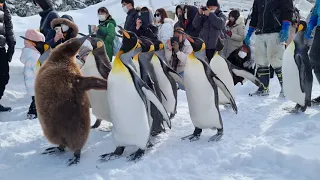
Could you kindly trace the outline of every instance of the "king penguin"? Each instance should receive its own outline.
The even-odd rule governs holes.
[[[283,88],[285,97],[294,102],[297,103],[295,108],[288,110],[292,113],[297,113],[301,110],[303,112],[306,110],[307,106],[311,106],[311,99],[312,85],[313,79],[311,66],[309,60],[308,52],[309,48],[306,41],[305,42],[304,34],[306,30],[307,26],[306,21],[300,21],[297,31],[298,31],[295,36],[293,41],[289,45],[286,49],[283,56],[282,73],[283,71]]]
[[[179,84],[184,85],[183,78],[167,64],[167,59],[166,61],[164,46],[162,42],[158,40],[153,40],[153,41],[155,48],[155,53],[152,58],[152,63],[155,70],[155,72],[158,78],[160,88],[163,94],[161,95],[162,101],[168,113],[170,113],[170,119],[171,119],[176,115],[177,111],[177,90],[178,90],[176,82],[181,83]]]
[[[59,147],[48,148],[43,154],[50,154],[62,152],[67,148],[74,152],[74,157],[69,160],[69,165],[76,164],[80,161],[81,150],[87,140],[90,129],[90,121],[89,100],[86,91],[93,89],[107,90],[107,81],[103,79],[92,77],[83,77],[77,64],[76,63],[76,55],[87,37],[81,38],[73,38],[58,46],[51,52],[48,58],[41,67],[35,81],[35,101],[37,109],[38,118],[40,122],[44,135],[51,143],[59,145]]]
[[[219,103],[218,88],[220,88],[225,95],[229,100],[233,109],[237,112],[237,107],[235,102],[230,92],[226,86],[216,75],[212,70],[206,59],[205,51],[206,47],[204,42],[201,38],[190,37],[189,35],[185,34],[186,37],[190,42],[193,48],[193,52],[189,55],[185,66],[184,77],[185,90],[186,92],[189,109],[190,116],[192,121],[195,128],[193,134],[187,136],[182,138],[182,140],[188,139],[191,141],[195,141],[199,139],[203,128],[217,129],[217,134],[211,137],[208,141],[218,141],[222,138],[223,134],[223,124],[219,108]]]
[[[113,67],[108,78],[108,100],[110,104],[110,112],[113,124],[112,135],[116,145],[116,149],[114,152],[106,154],[100,156],[102,161],[107,161],[116,158],[118,158],[123,154],[125,147],[133,145],[139,148],[136,152],[130,155],[128,159],[132,161],[136,161],[142,157],[149,141],[150,135],[150,129],[148,115],[147,101],[151,101],[161,113],[170,128],[171,128],[171,123],[164,107],[158,98],[153,92],[151,88],[141,79],[139,77],[131,64],[133,56],[137,53],[134,49],[141,48],[136,35],[132,32],[124,30],[121,26],[118,26],[121,30],[123,34],[123,43],[119,51],[114,60]]]
[[[88,55],[84,64],[81,71],[84,76],[92,76],[102,78],[107,80],[109,74],[112,68],[110,61],[107,55],[103,41],[97,38],[91,37],[87,39],[91,44],[94,50]],[[107,100],[107,95],[106,91],[90,90],[89,89],[88,93],[93,115],[97,118],[95,124],[90,128],[97,128],[100,126],[102,119],[112,123],[109,111],[109,104]]]
[[[23,39],[26,40],[37,49],[41,56],[39,58],[36,65],[36,72],[38,72],[42,64],[44,64],[45,61],[49,56],[52,50],[49,44],[46,43],[41,41],[34,41],[29,39],[22,36],[19,36]]]
[[[229,61],[225,59],[219,55],[219,52],[223,50],[224,46],[219,38],[218,40],[216,49],[217,51],[214,56],[211,60],[210,62],[210,66],[213,71],[222,81],[227,87],[234,99],[235,97],[235,88],[233,79],[232,74],[234,74],[241,77],[249,80],[259,87],[261,83],[255,76],[243,69],[234,65]],[[220,104],[224,105],[229,104],[229,100],[220,89],[218,89],[219,99],[219,104]]]

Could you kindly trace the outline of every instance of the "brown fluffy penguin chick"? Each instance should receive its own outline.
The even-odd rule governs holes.
[[[66,147],[74,152],[74,157],[69,160],[69,165],[76,164],[80,161],[81,150],[87,140],[90,129],[90,123],[89,100],[86,91],[91,89],[102,90],[107,90],[107,81],[103,79],[92,77],[83,77],[77,64],[76,63],[76,55],[87,37],[82,38],[73,38],[58,46],[53,50],[48,58],[40,69],[36,78],[35,87],[35,95],[38,117],[44,134],[48,141],[59,146],[46,149],[46,151],[42,154],[52,154],[64,151]]]

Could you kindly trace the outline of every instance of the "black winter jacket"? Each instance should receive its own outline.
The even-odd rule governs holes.
[[[183,27],[186,33],[194,37],[198,37],[200,32],[200,30],[197,30],[193,25],[193,21],[198,12],[198,8],[194,6],[188,5],[186,6],[184,6],[184,12],[188,11],[187,12],[187,22],[186,27]]]
[[[250,26],[256,28],[256,34],[275,33],[280,32],[282,27],[282,22],[285,21],[292,21],[293,13],[293,1],[291,0],[254,0],[252,13],[251,16]]]
[[[16,44],[16,42],[13,30],[13,26],[11,18],[11,15],[6,5],[6,3],[2,3],[0,6],[0,48],[5,48],[6,43],[8,45],[7,58],[8,61],[11,61],[11,59],[14,53],[14,47]]]
[[[138,14],[135,8],[132,8],[132,9],[128,11],[124,27],[125,30],[132,31],[132,32],[135,31],[136,27],[136,22]]]
[[[46,38],[48,34],[48,33],[51,29],[51,21],[56,18],[59,18],[59,16],[57,12],[51,8],[48,9],[43,11],[38,14],[41,16],[40,27],[40,31]]]

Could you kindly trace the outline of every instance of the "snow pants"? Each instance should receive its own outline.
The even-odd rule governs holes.
[[[271,63],[271,65],[274,69],[283,67],[282,66],[282,64],[283,54],[285,50],[285,45],[280,43],[279,33],[272,33],[268,34],[260,34],[256,35],[255,48],[255,52],[254,56],[255,62],[256,63],[258,67],[268,67]]]
[[[9,63],[7,59],[6,50],[5,48],[0,48],[0,99],[1,99],[4,93],[6,85],[8,84],[9,78]]]

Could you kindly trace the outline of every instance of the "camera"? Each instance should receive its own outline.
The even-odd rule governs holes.
[[[208,8],[206,6],[202,6],[201,9],[202,11],[206,11]]]
[[[179,45],[179,37],[171,37],[170,39],[171,45],[175,42],[177,42]]]

